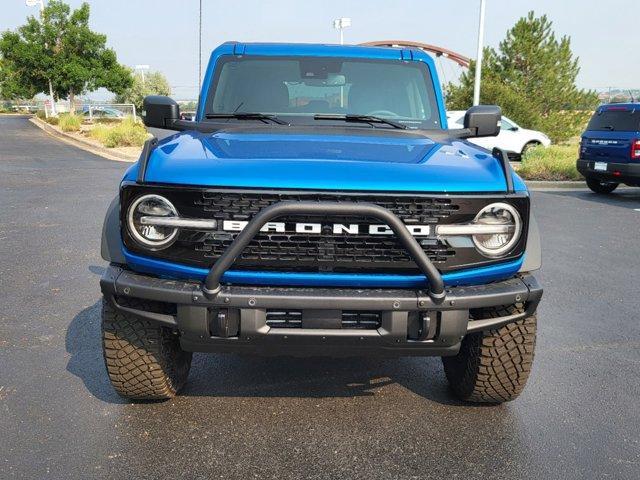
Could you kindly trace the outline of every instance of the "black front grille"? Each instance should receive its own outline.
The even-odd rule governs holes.
[[[240,260],[250,262],[275,262],[322,263],[333,265],[341,263],[349,263],[372,264],[380,262],[411,262],[410,257],[394,238],[381,238],[364,234],[357,238],[330,236],[315,236],[272,234],[259,234],[242,254]],[[232,242],[233,237],[229,236],[223,239],[207,235],[200,241],[194,243],[195,250],[201,252],[204,257],[214,259],[220,256]],[[443,263],[449,258],[455,255],[455,251],[438,241],[423,240],[423,248],[434,263]]]
[[[208,191],[204,190],[194,201],[195,206],[210,214],[211,218],[222,220],[250,220],[253,216],[266,207],[280,201],[311,201],[319,202],[323,201],[340,202],[370,202],[391,210],[407,224],[435,224],[449,217],[460,209],[460,205],[456,204],[451,198],[380,195],[359,195],[320,193],[276,193],[217,191]],[[362,217],[326,217],[328,222],[332,221],[344,223],[363,223]],[[305,222],[305,217],[296,217],[294,221]],[[310,221],[317,221],[317,217],[306,217]]]
[[[296,216],[274,220],[286,224],[285,232],[260,232],[236,261],[233,268],[247,270],[266,270],[320,272],[418,273],[417,267],[394,235],[371,235],[367,226],[381,223],[371,218],[330,216]],[[141,193],[157,193],[167,197],[183,217],[217,219],[221,225],[225,220],[247,222],[262,209],[280,201],[343,202],[363,202],[376,204],[393,211],[406,225],[431,225],[470,222],[484,205],[497,201],[504,201],[508,197],[497,195],[464,195],[458,196],[419,194],[340,193],[328,192],[278,191],[148,187],[129,185],[123,191],[122,205],[127,205]],[[214,232],[182,230],[174,244],[167,249],[151,252],[141,247],[125,231],[124,240],[126,247],[138,253],[194,266],[210,267],[232,242],[238,233],[220,229]],[[429,258],[442,271],[494,262],[482,256],[471,246],[453,248],[436,238],[431,227],[431,235],[416,237]],[[528,199],[524,196],[510,196],[508,200],[520,210],[525,223],[528,216]],[[313,223],[322,225],[320,233],[295,233],[295,223]],[[333,233],[333,224],[351,225],[358,224],[361,233],[355,234]],[[524,240],[514,251],[511,257],[519,255],[524,247]]]
[[[321,218],[324,228],[321,235],[282,233],[260,233],[241,255],[239,264],[249,267],[282,269],[282,262],[291,262],[293,270],[344,271],[353,270],[356,264],[361,268],[382,263],[407,264],[411,263],[410,257],[395,238],[364,234],[354,236],[334,235],[330,226],[335,223],[352,224],[365,224],[363,217],[337,217],[329,216]],[[297,193],[299,194],[249,193],[236,193],[216,191],[203,191],[200,197],[194,200],[195,205],[220,221],[228,220],[247,221],[264,208],[279,201],[330,201],[339,202],[364,201],[361,196]],[[435,224],[450,216],[460,208],[448,198],[428,198],[418,199],[410,197],[368,196],[366,200],[389,209],[407,223],[419,225]],[[217,259],[231,243],[236,235],[223,233],[193,235],[193,248],[205,258]],[[435,239],[423,239],[423,248],[434,263],[443,263],[455,255],[455,251]],[[277,219],[290,225],[296,222],[318,222],[318,218],[299,216]]]

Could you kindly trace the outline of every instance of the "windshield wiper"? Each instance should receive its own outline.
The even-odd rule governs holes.
[[[314,120],[333,120],[349,122],[364,123],[374,124],[377,123],[388,125],[398,129],[408,129],[406,125],[380,117],[368,115],[350,114],[343,115],[321,114],[314,115]]]
[[[276,115],[270,114],[247,112],[235,112],[233,113],[211,113],[205,114],[205,119],[232,119],[230,118],[241,120],[260,120],[265,122],[270,121],[280,125],[289,125],[289,123],[277,117]]]

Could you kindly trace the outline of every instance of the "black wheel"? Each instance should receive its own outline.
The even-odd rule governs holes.
[[[451,388],[457,397],[465,401],[481,403],[502,403],[517,398],[524,388],[533,363],[536,334],[536,315],[508,324],[500,328],[468,335],[464,338],[458,355],[451,357],[443,357],[444,370]],[[472,318],[487,318],[508,315],[523,311],[518,305],[480,310],[472,312]]]
[[[611,193],[618,187],[619,183],[602,181],[598,179],[594,178],[587,178],[586,181],[587,185],[593,192],[603,194],[607,194]]]
[[[190,369],[192,354],[184,351],[180,348],[178,336],[169,328],[163,327],[154,322],[140,319],[132,315],[120,313],[107,301],[103,298],[102,319],[102,334],[104,359],[109,379],[118,394],[129,399],[146,400],[160,400],[174,397],[186,381]],[[158,306],[152,302],[137,301],[126,305],[141,310],[157,311]]]
[[[541,145],[541,143],[536,141],[532,141],[527,143],[523,146],[520,156],[520,158],[521,158],[525,155],[528,150],[534,147]]]

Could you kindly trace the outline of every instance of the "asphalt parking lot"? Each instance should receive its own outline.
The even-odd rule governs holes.
[[[132,404],[116,396],[107,381],[100,348],[100,296],[98,280],[106,265],[98,255],[102,217],[128,164],[104,160],[52,138],[21,117],[0,117],[0,414],[0,478],[104,478],[323,478],[350,479],[473,478],[634,479],[640,478],[640,254],[640,189],[625,189],[607,198],[584,191],[533,192],[534,207],[543,237],[545,295],[539,310],[539,334],[533,373],[525,392],[517,401],[498,407],[468,406],[455,401],[449,393],[439,359],[268,359],[233,356],[195,355],[189,382],[182,396],[164,403]]]

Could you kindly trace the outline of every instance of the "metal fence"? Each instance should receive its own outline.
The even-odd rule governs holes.
[[[30,100],[21,100],[17,101],[13,100],[4,100],[0,99],[0,110],[4,111],[20,113],[34,113],[39,110],[43,110],[43,105],[44,101]]]
[[[76,114],[82,115],[89,120],[106,119],[120,120],[129,117],[137,120],[137,112],[134,104],[126,103],[88,102],[79,101],[74,103],[75,110]],[[20,113],[35,113],[38,111],[44,111],[46,118],[54,115],[54,111],[51,107],[51,101],[42,99],[20,100],[4,100],[0,99],[0,111],[4,111]],[[71,111],[71,106],[69,101],[60,101],[55,103],[55,114],[63,113]]]

